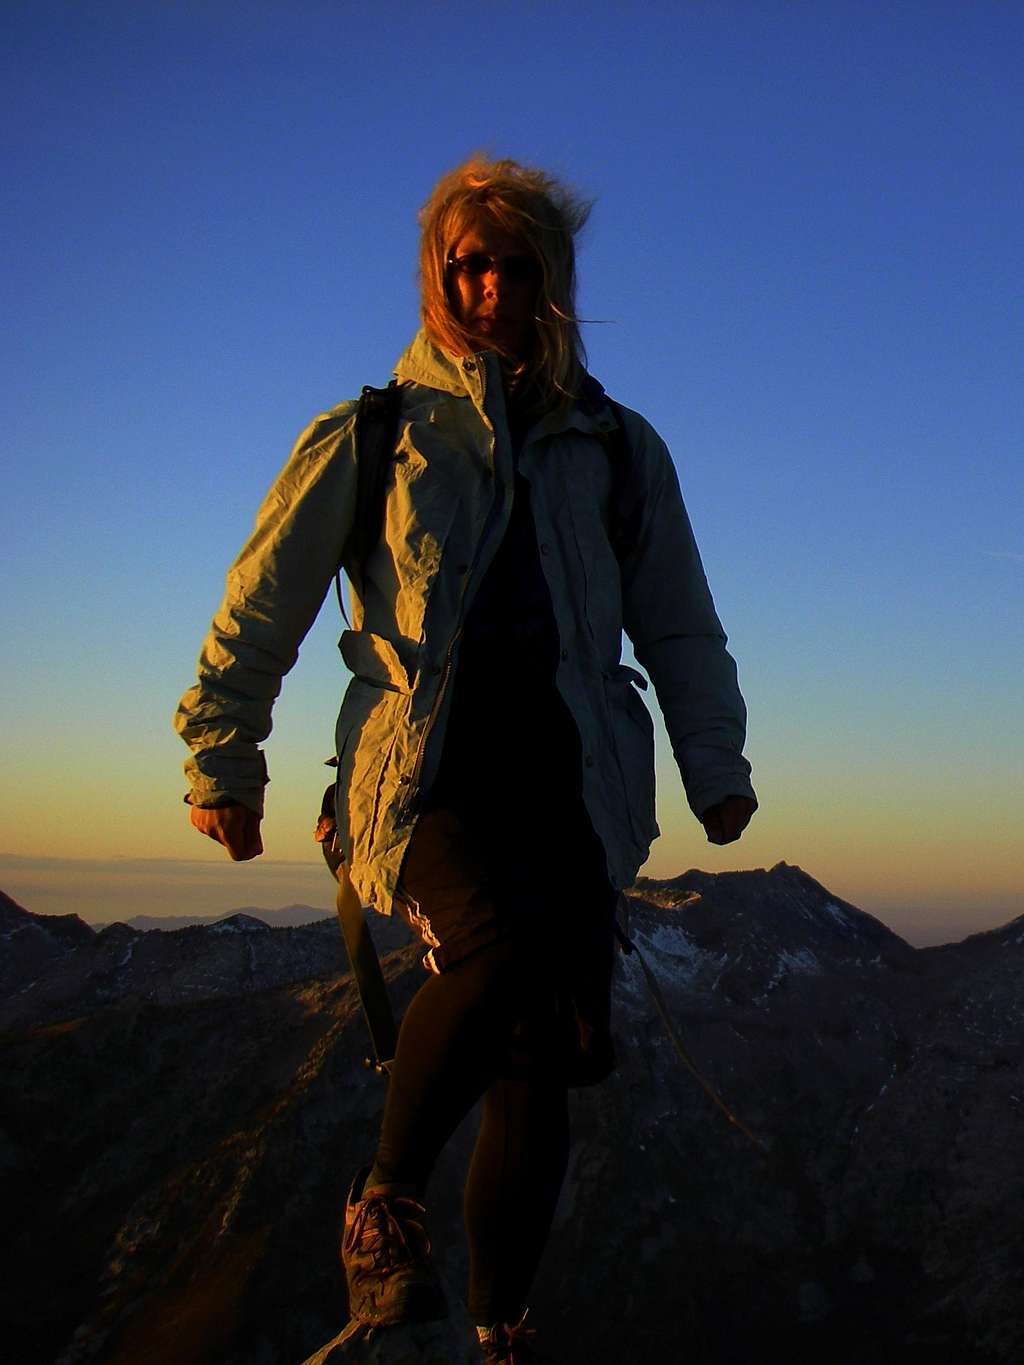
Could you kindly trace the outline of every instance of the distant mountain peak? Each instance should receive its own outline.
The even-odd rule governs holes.
[[[639,878],[628,898],[672,917],[661,922],[684,932],[693,948],[728,960],[745,971],[749,962],[754,980],[776,981],[783,975],[817,973],[828,970],[860,970],[871,964],[904,965],[913,959],[915,950],[875,917],[836,896],[796,865],[779,862],[771,868],[712,873],[694,869],[670,879]]]
[[[140,914],[132,917],[125,922],[132,930],[170,932],[191,927],[210,927],[238,916],[259,921],[267,927],[297,927],[334,917],[334,911],[297,903],[293,903],[282,907],[271,909],[254,906],[243,906],[219,915],[186,914],[157,916]],[[110,922],[93,924],[94,929],[98,934],[111,928]]]
[[[274,931],[263,920],[242,912],[238,912],[221,919],[206,927],[206,931],[212,934],[235,933],[269,933]]]

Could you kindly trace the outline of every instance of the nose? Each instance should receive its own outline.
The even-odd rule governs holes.
[[[485,293],[489,296],[496,296],[499,292],[504,283],[504,279],[496,263],[491,265],[491,267],[482,277]]]

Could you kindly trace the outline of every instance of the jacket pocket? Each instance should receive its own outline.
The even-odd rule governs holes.
[[[344,663],[356,678],[370,685],[409,694],[413,689],[413,680],[395,645],[385,637],[368,631],[355,631],[350,629],[343,632],[338,645]]]
[[[656,820],[655,747],[653,719],[636,688],[646,689],[647,681],[641,673],[620,663],[604,680],[612,731],[622,778],[624,796],[635,841],[645,854],[660,832]]]
[[[344,658],[354,674],[343,699],[336,730],[336,751],[339,756],[338,785],[338,823],[344,846],[353,863],[367,864],[371,857],[375,832],[381,815],[385,774],[402,726],[407,723],[411,691],[408,676],[392,646],[378,636],[355,643],[342,637]]]

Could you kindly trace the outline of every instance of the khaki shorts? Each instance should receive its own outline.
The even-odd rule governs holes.
[[[610,1030],[610,992],[615,943],[614,928],[618,896],[607,880],[604,852],[580,801],[568,820],[564,811],[557,843],[562,855],[554,868],[545,851],[540,865],[525,836],[521,843],[511,837],[506,825],[499,831],[448,805],[426,809],[419,818],[404,859],[395,906],[426,945],[424,967],[438,975],[486,946],[506,937],[519,937],[532,965],[551,975],[555,1010],[543,1031],[554,1030],[557,1054],[570,1085],[586,1085],[604,1078],[615,1066]],[[523,1021],[527,1032],[537,1032],[537,1023]]]

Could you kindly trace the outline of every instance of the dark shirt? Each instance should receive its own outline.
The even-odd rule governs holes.
[[[524,802],[564,800],[568,788],[579,794],[579,744],[576,728],[554,684],[559,652],[558,631],[539,552],[528,481],[516,471],[510,519],[500,545],[465,618],[441,765],[430,795],[430,805],[454,802],[467,808],[484,799],[491,814],[521,810]]]

